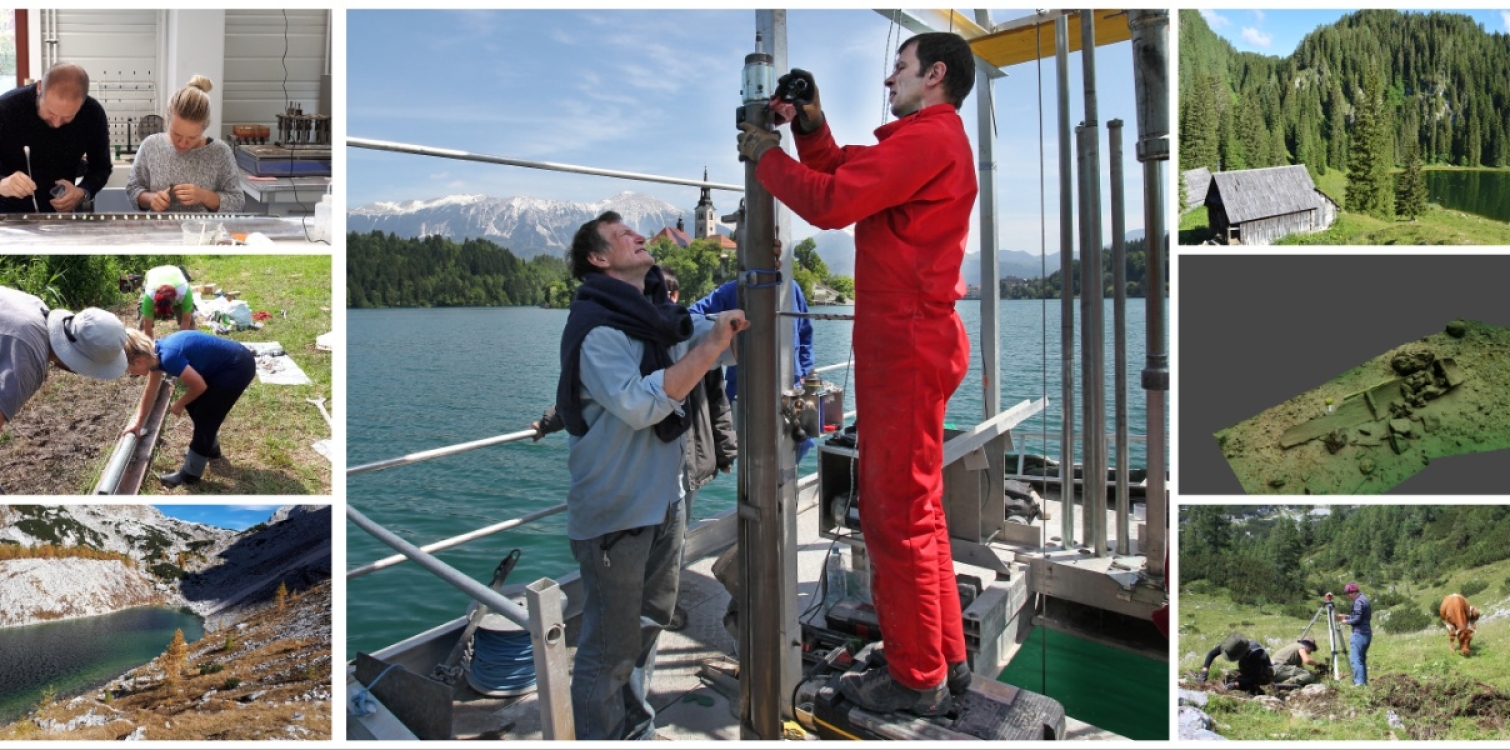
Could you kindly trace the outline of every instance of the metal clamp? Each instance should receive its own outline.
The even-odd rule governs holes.
[[[739,285],[751,289],[769,288],[779,286],[783,279],[781,269],[766,270],[762,269],[751,269],[739,274]],[[762,275],[768,275],[774,277],[774,281],[767,283],[760,283],[758,278]]]

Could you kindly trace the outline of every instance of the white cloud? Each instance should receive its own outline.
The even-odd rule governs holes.
[[[1510,11],[1500,11],[1500,14],[1504,23],[1507,32],[1510,32]]]
[[[450,177],[450,173],[446,171],[440,171],[442,172],[433,173],[428,176],[432,180],[442,180],[446,179]]]
[[[1213,10],[1200,10],[1199,12],[1206,21],[1208,25],[1214,28],[1230,26],[1231,20]]]
[[[1257,21],[1261,24],[1265,19],[1265,13],[1261,10],[1252,10],[1253,13]]]
[[[1242,31],[1241,35],[1243,40],[1255,46],[1267,49],[1271,45],[1273,40],[1272,35],[1263,32],[1251,27],[1245,27]]]

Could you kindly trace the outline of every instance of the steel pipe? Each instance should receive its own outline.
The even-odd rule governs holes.
[[[424,552],[431,553],[452,548],[471,541],[498,533],[544,518],[566,512],[568,505],[564,503],[532,513],[426,545],[417,548]],[[410,559],[399,553],[348,571],[345,576],[348,581],[401,564]]]
[[[1106,444],[1104,370],[1104,290],[1102,278],[1103,241],[1101,227],[1100,166],[1098,105],[1095,68],[1095,30],[1094,11],[1080,11],[1082,46],[1081,52],[1085,108],[1086,192],[1086,228],[1082,235],[1082,370],[1085,416],[1082,458],[1085,497],[1083,510],[1094,517],[1094,523],[1087,527],[1086,542],[1098,557],[1107,555],[1106,488]]]
[[[528,610],[427,553],[373,521],[348,504],[346,510],[347,519],[375,538],[421,566],[438,578],[518,625],[528,628],[530,620]]]
[[[135,452],[139,436],[133,433],[127,433],[119,438],[94,490],[93,494],[102,495],[111,495],[118,494],[117,489],[123,472]]]
[[[976,83],[978,171],[979,238],[981,275],[980,304],[980,332],[982,371],[983,420],[988,420],[1001,411],[1000,300],[999,264],[998,260],[999,240],[995,216],[997,167],[994,156],[996,141],[994,122],[994,101],[991,78],[984,71],[976,70]],[[991,23],[989,10],[976,9],[976,21],[988,29]]]
[[[349,147],[504,165],[545,170],[602,176],[624,179],[741,192],[745,191],[743,186],[692,179],[679,178],[542,161],[536,161],[450,149],[439,148],[362,138],[348,137],[346,142]]]
[[[347,470],[347,477],[351,476],[411,464],[490,446],[504,444],[530,438],[536,434],[536,430],[525,430],[495,437],[418,452],[399,457],[352,467]]]
[[[777,317],[783,300],[792,297],[790,276],[757,280],[751,272],[772,268],[778,221],[775,198],[757,181],[755,162],[746,162],[739,254],[740,278],[738,293],[740,306],[753,324],[738,343],[740,359],[739,409],[738,540],[741,571],[740,686],[740,737],[771,741],[782,739],[783,708],[798,678],[787,662],[788,613],[795,617],[796,572],[793,561],[786,561],[785,508],[794,507],[796,481],[783,482],[783,465],[793,465],[796,450],[782,423],[779,393],[791,385],[790,369],[782,370],[782,329],[792,330]],[[778,49],[785,49],[785,11],[756,10],[757,39]],[[767,98],[746,92],[736,120],[769,130],[773,124]],[[745,58],[747,67],[763,62],[781,70],[783,62],[760,49]]]
[[[1145,297],[1146,311],[1146,365],[1141,377],[1147,400],[1148,449],[1147,522],[1149,537],[1146,553],[1148,570],[1153,577],[1164,578],[1168,520],[1165,484],[1166,446],[1165,406],[1169,382],[1168,355],[1165,336],[1165,261],[1169,240],[1165,226],[1163,162],[1169,160],[1169,108],[1167,42],[1169,23],[1168,10],[1129,10],[1128,21],[1132,31],[1135,89],[1138,111],[1139,137],[1137,155],[1144,169],[1145,222],[1148,247]]]
[[[1123,121],[1114,118],[1108,124],[1112,234],[1114,313],[1114,419],[1117,479],[1115,484],[1116,498],[1116,554],[1124,556],[1131,554],[1130,535],[1130,508],[1128,424],[1126,343],[1126,259],[1122,135]]]
[[[1061,410],[1060,482],[1062,490],[1061,509],[1061,538],[1064,548],[1074,547],[1075,485],[1073,480],[1075,417],[1074,368],[1073,364],[1075,319],[1073,284],[1073,262],[1075,253],[1073,180],[1071,175],[1072,163],[1069,116],[1068,19],[1061,15],[1055,21],[1060,187],[1059,215],[1060,221],[1061,299],[1060,313]]]

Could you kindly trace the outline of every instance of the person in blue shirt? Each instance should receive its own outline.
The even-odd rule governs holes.
[[[1357,583],[1349,582],[1344,589],[1345,593],[1352,601],[1352,611],[1346,614],[1340,613],[1336,614],[1337,621],[1352,625],[1353,631],[1350,641],[1351,651],[1349,656],[1355,686],[1367,686],[1367,654],[1371,641],[1371,603],[1367,596],[1363,595]]]
[[[128,374],[137,377],[145,376],[149,378],[134,420],[122,433],[140,433],[146,422],[153,398],[165,373],[177,378],[185,387],[184,392],[170,404],[169,411],[175,415],[189,414],[194,426],[193,435],[180,470],[158,477],[169,488],[197,484],[201,479],[209,460],[222,456],[217,434],[230,410],[256,376],[255,355],[241,343],[194,330],[176,332],[155,342],[142,331],[130,330],[126,344]]]
[[[793,328],[795,383],[799,383],[814,368],[813,331],[811,321],[805,318],[793,318]],[[721,285],[708,295],[689,306],[689,311],[696,314],[711,314],[738,308],[738,298],[737,281],[731,280]],[[729,400],[732,406],[737,398],[737,366],[729,366],[725,373],[725,387]],[[793,283],[793,311],[803,313],[808,312],[807,302],[798,284]],[[798,463],[815,444],[811,437],[797,445],[797,459]],[[738,407],[734,405],[734,413],[738,415]]]

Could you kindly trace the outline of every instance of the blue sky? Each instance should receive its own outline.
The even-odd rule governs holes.
[[[240,531],[266,521],[277,509],[280,505],[154,505],[157,509],[167,516],[181,520]]]
[[[348,135],[522,158],[682,177],[700,177],[705,164],[713,182],[743,183],[743,166],[737,161],[734,120],[745,54],[754,50],[754,11],[465,11],[349,11],[348,16]],[[788,15],[789,63],[814,72],[828,119],[839,143],[873,144],[873,130],[887,121],[884,81],[899,39],[912,35],[873,11],[792,11]],[[350,149],[348,206],[469,193],[595,202],[627,189],[650,194],[687,209],[689,222],[699,192],[692,188]],[[1038,96],[1033,63],[1014,67],[993,85],[996,98],[999,233],[1002,247],[1037,253],[1040,246]],[[1135,159],[1136,123],[1129,42],[1097,48],[1100,120],[1123,119],[1128,231],[1143,228],[1141,166]],[[1043,118],[1048,252],[1057,252],[1057,159],[1054,66],[1052,57],[1043,64]],[[1083,120],[1079,54],[1071,54],[1071,127]],[[739,199],[733,192],[713,191],[719,213],[733,213]],[[961,112],[974,144],[977,117],[973,94]],[[1019,18],[1031,11],[996,10],[994,23]],[[815,231],[794,216],[795,240]],[[1103,184],[1109,173],[1103,128]],[[1104,234],[1110,235],[1110,215],[1103,216]]]
[[[1237,50],[1284,57],[1290,55],[1306,35],[1320,26],[1332,23],[1354,10],[1246,10],[1222,9],[1200,11],[1213,31],[1233,44]],[[1510,10],[1446,10],[1450,12],[1470,15],[1488,33],[1505,33],[1510,30]]]

